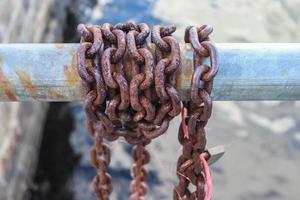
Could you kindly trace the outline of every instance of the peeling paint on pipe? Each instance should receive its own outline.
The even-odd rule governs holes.
[[[235,100],[239,101],[250,100],[300,100],[300,44],[296,43],[278,43],[274,44],[270,43],[265,44],[261,43],[227,43],[225,44],[216,44],[219,54],[220,70],[214,81],[214,87],[212,95],[214,100]],[[80,79],[77,72],[76,61],[76,51],[79,44],[0,44],[0,101],[46,101],[50,102],[61,101],[81,101],[83,96]],[[192,61],[192,51],[190,46],[185,44],[181,46],[182,54],[182,71],[178,77],[178,89],[181,94],[183,100],[187,100],[191,78],[193,70]]]

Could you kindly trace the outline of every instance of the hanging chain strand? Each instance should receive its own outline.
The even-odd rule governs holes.
[[[77,54],[78,70],[79,74],[82,79],[82,83],[86,94],[86,98],[84,102],[84,109],[86,114],[88,130],[94,139],[94,144],[90,153],[90,159],[93,166],[97,169],[97,173],[92,183],[94,191],[98,198],[105,200],[109,199],[109,196],[112,190],[111,176],[106,172],[106,168],[109,166],[110,160],[110,150],[109,146],[103,143],[103,136],[105,133],[102,122],[95,113],[95,110],[102,110],[106,94],[105,90],[103,88],[103,79],[101,73],[99,64],[100,50],[102,43],[102,34],[100,28],[97,26],[86,26],[81,23],[78,27],[78,31],[81,36],[81,44],[78,50]],[[94,89],[93,84],[98,87]]]
[[[135,162],[132,166],[131,171],[133,179],[131,182],[130,187],[131,195],[129,199],[132,200],[141,200],[143,199],[147,192],[147,186],[146,181],[148,174],[147,170],[144,167],[144,165],[149,163],[150,159],[150,156],[148,152],[145,148],[144,145],[136,145],[133,147],[132,154],[133,158]]]
[[[211,190],[206,183],[207,177],[208,176],[206,159],[209,157],[205,152],[206,140],[206,136],[205,127],[211,115],[212,109],[212,101],[210,96],[213,84],[213,80],[218,71],[217,54],[216,48],[212,42],[210,42],[209,35],[213,29],[209,26],[205,25],[198,28],[193,26],[187,27],[185,34],[185,42],[190,43],[194,50],[193,58],[194,66],[193,76],[191,82],[191,88],[190,93],[191,101],[185,102],[182,111],[182,122],[179,129],[178,135],[179,143],[183,146],[182,155],[178,158],[177,169],[177,174],[179,181],[178,185],[174,188],[174,192],[173,196],[175,200],[209,200],[211,195]],[[209,57],[210,61],[210,65],[206,65],[202,62],[205,57]],[[190,184],[195,185],[196,189],[193,193],[189,189]],[[200,86],[201,81],[203,84]]]

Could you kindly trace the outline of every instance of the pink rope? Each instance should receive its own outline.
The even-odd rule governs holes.
[[[205,179],[206,191],[205,197],[204,200],[211,200],[212,194],[212,179],[209,167],[207,162],[204,156],[204,154],[200,154],[199,158],[204,170]]]
[[[182,121],[182,127],[184,135],[184,138],[189,139],[188,126],[187,128],[186,120],[188,111],[186,107],[182,107],[182,113],[181,111]]]

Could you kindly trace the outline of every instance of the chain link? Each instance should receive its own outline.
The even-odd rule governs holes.
[[[138,200],[143,199],[143,198],[147,192],[147,185],[145,181],[146,181],[148,174],[147,170],[144,167],[144,165],[149,163],[150,159],[150,155],[143,145],[135,145],[132,151],[132,156],[135,162],[132,166],[131,171],[131,175],[132,173],[133,180],[130,185],[130,189],[131,193],[130,200]]]
[[[190,43],[194,50],[193,58],[194,62],[194,70],[191,82],[191,89],[190,91],[191,101],[187,102],[184,102],[184,107],[182,111],[182,123],[179,129],[178,135],[179,143],[183,146],[182,153],[177,162],[177,174],[179,181],[178,185],[174,188],[174,192],[173,196],[175,200],[183,199],[190,200],[200,200],[207,199],[207,193],[212,193],[206,189],[205,180],[206,180],[205,167],[203,157],[205,155],[206,137],[205,127],[211,115],[212,109],[212,100],[210,95],[213,84],[213,79],[218,72],[217,53],[214,43],[210,42],[209,35],[213,29],[209,26],[205,25],[199,28],[192,26],[187,27],[185,34],[185,42]],[[203,60],[206,56],[210,58],[210,65],[203,64]],[[196,189],[195,191],[191,192],[189,188],[190,184],[194,185]],[[202,86],[199,85],[202,81]]]
[[[106,169],[109,165],[111,157],[110,148],[105,144],[103,144],[103,138],[107,130],[112,129],[112,125],[105,124],[105,121],[102,116],[97,113],[103,111],[103,106],[105,103],[106,93],[102,76],[99,57],[100,57],[100,49],[102,45],[102,32],[98,26],[86,26],[81,23],[78,27],[78,31],[81,35],[81,44],[78,50],[77,55],[78,71],[81,78],[84,90],[85,90],[86,98],[84,102],[84,108],[87,118],[87,126],[89,131],[95,142],[90,153],[90,159],[92,164],[97,170],[97,174],[93,180],[93,186],[95,193],[99,199],[109,199],[109,196],[112,191],[111,177],[106,171]],[[96,88],[92,85],[96,84]]]

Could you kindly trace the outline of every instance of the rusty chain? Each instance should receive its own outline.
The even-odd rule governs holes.
[[[182,154],[178,159],[177,168],[177,174],[179,181],[178,185],[174,189],[174,199],[201,200],[206,199],[206,191],[204,167],[202,157],[208,158],[207,152],[205,154],[206,142],[206,136],[205,127],[211,115],[212,109],[212,101],[210,95],[213,84],[213,79],[218,71],[217,56],[217,52],[215,46],[209,39],[209,35],[212,31],[212,27],[204,25],[198,28],[193,26],[187,27],[185,34],[185,42],[190,43],[194,50],[193,60],[194,64],[194,70],[191,85],[190,95],[191,101],[185,102],[182,112],[182,123],[179,128],[178,137],[180,143],[183,147]],[[205,65],[202,60],[206,57],[210,57],[210,65]],[[190,184],[194,185],[196,189],[195,191],[191,192],[189,188]]]
[[[112,190],[111,176],[105,171],[110,162],[110,149],[107,145],[103,143],[103,137],[106,133],[102,117],[105,103],[106,93],[103,80],[99,61],[100,55],[100,49],[102,45],[102,34],[100,28],[101,27],[93,26],[78,25],[78,31],[81,35],[81,44],[78,50],[77,55],[78,71],[81,78],[84,90],[85,90],[86,98],[84,102],[84,108],[87,120],[87,127],[95,142],[91,151],[90,154],[91,163],[97,168],[97,174],[93,181],[93,186],[95,193],[99,199],[109,199],[109,196]],[[92,57],[93,63],[89,62]],[[94,86],[95,83],[96,89]]]
[[[93,187],[98,199],[108,199],[112,191],[111,177],[106,171],[111,159],[110,147],[102,142],[105,140],[114,141],[122,136],[128,143],[133,145],[132,156],[134,161],[131,171],[133,179],[130,185],[131,194],[130,199],[135,200],[144,199],[147,191],[147,171],[144,166],[150,161],[150,155],[145,147],[155,138],[165,133],[171,120],[181,112],[180,96],[176,89],[176,78],[181,66],[181,60],[179,44],[171,35],[176,30],[176,26],[154,26],[151,32],[151,39],[156,49],[152,53],[147,42],[150,32],[148,25],[144,23],[138,24],[129,22],[113,25],[105,22],[102,26],[80,24],[77,29],[81,37],[81,44],[77,53],[77,60],[78,70],[86,96],[83,106],[86,114],[88,129],[94,140],[94,144],[90,154],[92,164],[98,170],[93,182]],[[183,110],[190,116],[186,118],[188,134],[183,134],[183,125],[179,131],[179,140],[183,147],[183,153],[178,160],[179,184],[174,190],[174,199],[189,198],[193,195],[201,200],[204,192],[202,168],[197,157],[204,151],[206,141],[204,127],[211,114],[211,104],[210,93],[212,88],[213,78],[217,72],[216,50],[208,37],[212,30],[208,25],[199,28],[188,27],[184,40],[191,43],[194,49],[194,62],[195,68],[191,88],[191,102],[185,102]],[[197,191],[192,194],[187,189],[189,182],[197,186]],[[211,61],[210,66],[202,64],[203,58],[209,56]],[[198,89],[198,81],[203,81],[203,87]]]

